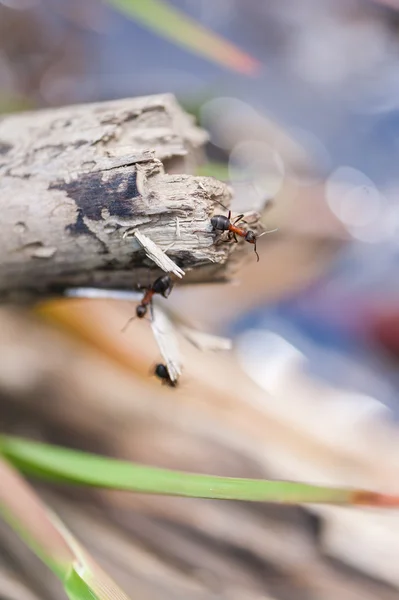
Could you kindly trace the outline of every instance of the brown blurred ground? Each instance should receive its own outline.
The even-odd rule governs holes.
[[[70,331],[90,342],[91,350],[23,314],[4,310],[0,314],[1,347],[0,378],[2,429],[9,432],[155,465],[213,474],[252,477],[286,477],[292,468],[295,477],[385,488],[395,468],[395,461],[379,469],[380,456],[385,450],[379,432],[359,424],[359,451],[330,439],[323,440],[321,421],[316,435],[301,422],[316,400],[319,414],[323,415],[323,393],[327,401],[331,391],[309,386],[308,404],[303,399],[306,382],[290,377],[294,395],[298,390],[298,426],[293,404],[285,416],[274,411],[274,404],[282,401],[263,392],[241,370],[234,355],[202,353],[183,341],[184,373],[178,390],[165,389],[148,374],[159,355],[147,322],[134,322],[124,336],[119,332],[134,308],[129,303],[73,300],[52,305],[51,311]],[[396,598],[392,577],[377,566],[373,572],[351,568],[353,560],[338,562],[327,557],[328,549],[320,536],[329,514],[319,516],[297,508],[170,498],[37,486],[41,494],[132,597],[159,598],[321,598]],[[336,244],[324,243],[320,253],[320,241],[267,241],[261,246],[263,279],[260,286],[257,270],[251,263],[242,273],[242,288],[225,286],[206,293],[195,287],[177,300],[195,314],[194,301],[200,293],[198,318],[211,314],[208,324],[217,325],[228,313],[237,315],[251,288],[250,301],[256,303],[272,289],[275,295],[304,284],[325,267]],[[40,597],[63,597],[54,591],[52,580],[15,538],[1,529],[2,567]],[[334,420],[330,413],[325,427],[334,430]],[[364,447],[377,442],[371,456]],[[26,591],[17,597],[30,597]]]
[[[184,372],[179,390],[168,390],[148,375],[159,356],[147,323],[135,322],[124,336],[119,332],[134,309],[133,305],[101,301],[54,305],[59,320],[76,336],[74,340],[26,314],[3,308],[0,313],[0,426],[2,431],[170,468],[232,476],[289,478],[368,486],[393,492],[397,486],[397,432],[386,424],[361,418],[348,423],[342,405],[333,406],[339,392],[311,381],[292,367],[271,395],[265,392],[245,375],[235,354],[202,354],[184,342]],[[253,598],[340,600],[398,599],[397,552],[398,516],[340,509],[315,512],[298,508],[158,497],[45,486],[33,482],[40,494],[58,513],[132,598],[238,599]],[[299,188],[289,184],[282,190],[275,208],[264,216],[267,227],[280,227],[279,234],[263,237],[260,245],[261,263],[257,265],[251,253],[241,272],[237,274],[238,285],[175,290],[169,301],[181,314],[214,332],[251,307],[292,293],[323,273],[347,237],[320,199],[324,193],[321,185]],[[57,9],[68,18],[55,34],[28,11],[14,11],[0,4],[0,78],[3,110],[73,102],[96,91],[82,91],[88,59],[95,61],[84,42],[86,29],[102,28],[97,3],[72,2]],[[23,600],[64,598],[63,592],[41,564],[4,525],[0,523],[0,598]]]

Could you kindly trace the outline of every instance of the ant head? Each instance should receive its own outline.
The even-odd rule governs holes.
[[[154,371],[155,375],[161,379],[167,379],[169,378],[169,374],[167,368],[164,364],[157,364]]]
[[[162,382],[164,384],[166,384],[171,387],[177,387],[177,381],[173,381],[170,377],[170,375],[166,365],[162,364],[157,364],[155,368],[154,373]]]
[[[245,241],[250,242],[248,243],[255,244],[256,242],[256,237],[255,233],[251,230],[248,230],[245,236]]]
[[[136,307],[136,314],[138,318],[142,318],[146,315],[147,311],[147,306],[140,304]]]

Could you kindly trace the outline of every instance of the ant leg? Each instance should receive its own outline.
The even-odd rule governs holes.
[[[214,233],[214,231],[198,230],[192,231],[194,232],[192,233],[196,235],[198,241],[200,241],[200,239],[198,235],[196,234],[201,233],[207,235],[213,235]]]
[[[138,317],[136,316],[132,316],[134,317],[130,317],[121,330],[121,333],[125,333],[132,321],[136,319]]]
[[[237,216],[234,220],[233,224],[234,226],[237,222],[241,221],[244,216],[244,214],[241,214]]]
[[[214,242],[214,245],[217,246],[223,244],[221,243],[225,243],[230,240],[224,238],[223,236],[224,232],[222,232],[217,238]]]
[[[223,203],[218,200],[215,199],[215,200],[218,204],[224,208],[224,210],[228,211],[228,209]],[[231,214],[231,211],[228,212]]]
[[[233,238],[235,243],[238,243],[238,240],[235,233],[233,233]]]
[[[224,240],[222,236],[217,240],[216,241],[214,245],[219,245],[223,243],[230,243],[235,240],[233,240],[233,234],[230,232],[228,232],[228,236]],[[225,233],[224,231],[223,233]]]

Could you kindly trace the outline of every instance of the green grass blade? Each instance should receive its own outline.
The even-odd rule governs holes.
[[[7,460],[0,456],[0,516],[24,541],[39,558],[61,579],[69,572],[73,559],[73,554],[65,540],[53,524],[51,514],[47,507],[43,504],[34,491],[15,468]]]
[[[138,465],[127,462],[34,442],[12,437],[4,436],[0,440],[0,452],[11,462],[23,472],[50,480],[74,484],[146,493],[204,498],[289,503],[350,503],[352,499],[352,490],[317,486],[294,482],[270,481],[220,477],[192,474]]]
[[[70,547],[74,554],[74,559],[66,575],[62,579],[63,586],[70,600],[130,600],[123,591],[113,580],[96,562],[80,543],[57,516],[53,514],[52,521],[57,530],[63,537]]]
[[[115,9],[161,36],[188,50],[233,70],[246,74],[252,74],[259,70],[260,63],[252,57],[231,43],[201,25],[178,9],[170,5],[163,0],[103,0]]]
[[[81,564],[73,568],[63,582],[64,589],[67,595],[70,600],[130,600],[126,595],[104,571],[97,566],[93,572],[86,564]]]
[[[97,600],[98,596],[94,594],[92,590],[88,584],[80,576],[75,569],[72,569],[70,573],[63,583],[65,592],[70,600]]]
[[[0,515],[24,542],[53,572],[61,581],[70,600],[129,600],[127,596],[98,564],[94,560],[58,517],[40,499],[35,492],[10,463],[4,457],[0,456]]]

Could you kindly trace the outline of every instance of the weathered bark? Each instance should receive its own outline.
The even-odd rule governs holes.
[[[157,275],[155,266],[132,238],[124,237],[125,232],[137,228],[149,237],[186,271],[193,271],[184,281],[207,281],[227,278],[226,260],[233,247],[227,243],[215,247],[212,236],[194,232],[210,229],[209,219],[217,201],[229,204],[230,192],[228,187],[214,179],[181,174],[165,174],[162,160],[168,170],[183,172],[191,169],[207,134],[194,126],[190,117],[183,112],[171,95],[143,98],[75,106],[9,116],[0,119],[0,297],[9,298],[53,292],[76,285],[121,288],[131,288],[138,284],[148,283]]]

